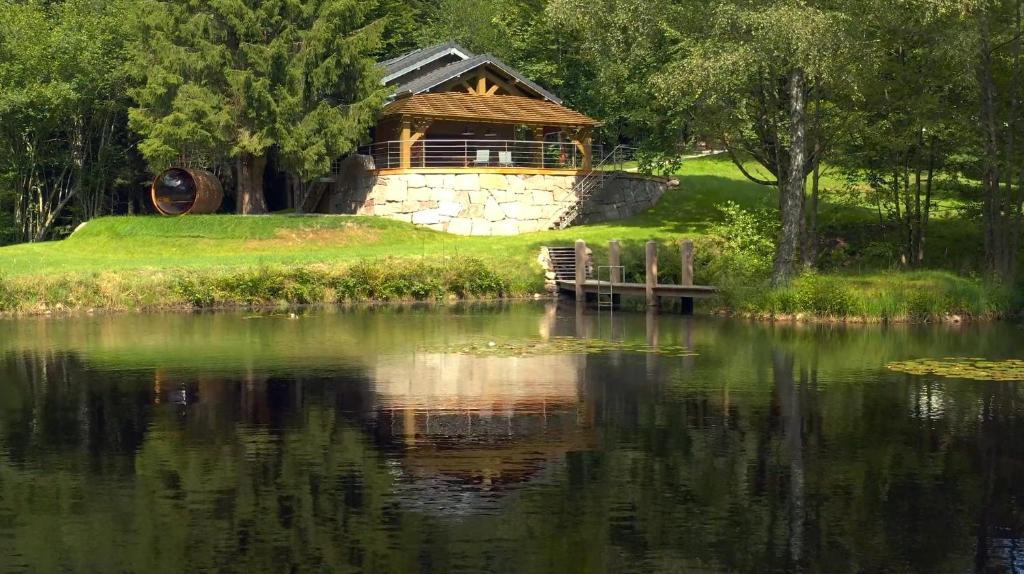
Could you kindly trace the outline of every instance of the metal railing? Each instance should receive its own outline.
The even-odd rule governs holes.
[[[585,200],[594,193],[602,189],[608,179],[616,177],[620,171],[624,171],[629,163],[635,160],[636,149],[628,146],[620,145],[614,148],[606,155],[595,156],[599,159],[585,175],[577,181],[572,190],[576,200],[560,213],[554,224],[552,229],[564,229],[574,223],[580,216],[580,210]]]
[[[577,145],[571,142],[546,142],[515,140],[479,140],[427,139],[414,142],[410,152],[410,167],[449,168],[494,167],[533,169],[584,169],[584,157]],[[376,169],[402,168],[401,141],[387,141],[373,144],[360,149],[361,154],[372,156]],[[594,145],[591,152],[592,159],[604,157],[601,145]]]

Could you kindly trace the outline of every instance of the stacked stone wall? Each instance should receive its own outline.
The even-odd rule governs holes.
[[[372,174],[358,175],[343,169],[345,176],[336,183],[328,200],[328,212],[382,216],[456,234],[469,235],[508,235],[549,229],[577,201],[573,191],[579,177],[574,175],[480,173],[409,173],[376,175]],[[603,189],[586,200],[577,222],[594,222],[626,217],[650,208],[661,196],[667,184],[664,180],[642,177],[631,174],[619,174],[608,179]]]

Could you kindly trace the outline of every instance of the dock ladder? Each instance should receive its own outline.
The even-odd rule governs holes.
[[[615,305],[615,294],[614,287],[615,283],[621,283],[624,272],[624,266],[620,265],[607,265],[605,266],[599,266],[597,272],[597,302],[598,308],[605,308],[614,309]],[[607,281],[603,280],[607,276]]]

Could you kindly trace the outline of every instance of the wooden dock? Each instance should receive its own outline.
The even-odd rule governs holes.
[[[678,298],[710,298],[717,294],[717,288],[710,286],[686,286],[670,284],[656,284],[653,288],[653,293],[655,297]],[[606,281],[600,281],[593,279],[588,279],[583,283],[584,294],[596,294],[600,292],[609,293],[609,286],[615,295],[636,296],[647,296],[647,286],[643,284],[631,283],[610,283]],[[560,292],[576,294],[576,283],[572,281],[557,281]]]
[[[596,300],[601,305],[616,306],[622,296],[644,297],[648,307],[658,307],[661,298],[676,298],[681,300],[684,314],[692,314],[695,299],[711,298],[719,292],[715,286],[693,285],[693,245],[691,241],[684,241],[680,243],[681,269],[681,284],[662,284],[657,282],[658,257],[656,241],[648,241],[646,245],[645,284],[623,282],[619,242],[615,241],[609,243],[609,264],[600,268],[608,270],[607,277],[592,278],[588,272],[594,268],[586,244],[583,240],[577,240],[574,248],[564,248],[548,247],[549,258],[559,292],[573,296],[579,301]]]

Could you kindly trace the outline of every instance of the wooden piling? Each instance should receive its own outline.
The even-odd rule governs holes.
[[[586,244],[584,240],[578,239],[575,243],[575,297],[578,302],[584,302],[586,298],[585,288],[587,256],[586,253]]]
[[[693,286],[694,273],[693,272],[693,241],[686,240],[681,243],[681,286]]]
[[[645,291],[646,299],[646,303],[648,307],[657,307],[658,301],[654,291],[657,284],[657,271],[658,273],[657,259],[658,255],[657,250],[657,242],[652,240],[646,243]]]
[[[681,244],[681,285],[685,287],[693,286],[694,273],[693,272],[693,242],[689,240],[684,240]],[[694,309],[694,299],[691,297],[684,297],[680,299],[682,315],[693,315]]]
[[[619,283],[623,282],[621,264],[621,251],[619,242],[616,240],[610,240],[608,247],[608,258],[610,269],[610,281],[613,283]]]

